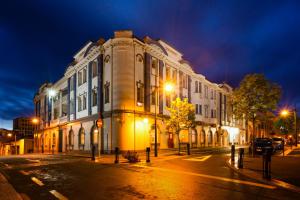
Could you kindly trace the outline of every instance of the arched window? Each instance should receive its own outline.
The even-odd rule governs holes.
[[[208,132],[208,144],[212,144],[212,142],[213,134],[211,130]]]
[[[206,134],[204,130],[202,130],[201,137],[201,143],[204,144],[205,144],[205,142]]]
[[[72,129],[69,131],[68,140],[68,145],[71,147],[75,146],[74,145],[74,131]]]
[[[98,129],[96,125],[92,125],[94,126],[91,128],[91,134],[90,132],[91,138],[91,144],[93,145],[97,145],[98,143],[98,139],[99,133]]]
[[[79,135],[78,133],[79,139],[79,146],[84,146],[85,142],[85,131],[83,127],[82,126],[79,130]]]

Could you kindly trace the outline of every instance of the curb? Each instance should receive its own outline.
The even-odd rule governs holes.
[[[257,181],[262,182],[266,184],[268,184],[286,189],[291,191],[300,193],[300,187],[296,186],[291,184],[277,179],[271,178],[271,180],[267,180],[262,178],[257,178],[262,175],[258,173],[251,170],[240,169],[236,167],[236,166],[231,163],[231,158],[227,159],[226,158],[226,163],[228,167],[237,173],[249,178],[253,179]],[[250,172],[251,174],[255,176],[252,176],[242,171],[248,171],[248,173]],[[255,177],[256,176],[258,177]]]
[[[23,200],[22,196],[20,195],[8,181],[4,175],[0,172],[0,198],[3,200]]]

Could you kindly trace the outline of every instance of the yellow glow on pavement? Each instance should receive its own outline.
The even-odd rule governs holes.
[[[40,186],[44,186],[44,183],[35,177],[31,177],[31,180],[36,183],[36,184]]]
[[[64,196],[55,190],[48,191],[50,192],[50,193],[54,195],[54,196],[60,200],[68,200],[68,198]]]
[[[217,180],[234,183],[247,185],[269,189],[274,189],[277,187],[275,186],[264,184],[254,182],[246,181],[235,179],[228,178],[215,176],[204,174],[197,173],[191,172],[181,171],[169,169],[164,168],[154,167],[139,165],[138,164],[133,166],[144,168],[147,168],[160,171],[175,173],[183,174],[188,175],[195,176],[212,179]]]

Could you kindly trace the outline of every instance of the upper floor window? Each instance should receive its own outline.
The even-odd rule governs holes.
[[[187,75],[183,74],[182,79],[183,88],[187,88]]]
[[[94,88],[92,91],[92,106],[96,106],[97,104],[97,88]]]
[[[215,90],[211,89],[211,99],[215,98],[214,97],[214,91]]]
[[[158,67],[158,60],[154,58],[152,58],[151,67],[151,71],[152,75],[157,75]]]
[[[195,93],[198,93],[199,92],[198,87],[198,81],[195,81]]]
[[[70,91],[73,91],[74,89],[74,77],[73,75],[70,79]]]
[[[199,93],[202,93],[202,84],[203,83],[199,82],[199,86],[198,90],[199,88]]]
[[[152,86],[151,99],[151,103],[152,105],[156,105],[156,94],[157,96],[156,91],[156,87],[154,86]]]
[[[172,95],[168,94],[166,96],[166,106],[169,107],[170,107],[171,103],[171,96]]]
[[[82,101],[83,105],[82,106],[83,110],[85,110],[87,105],[87,102],[86,93],[85,93],[82,98]]]
[[[204,108],[204,114],[207,119],[208,117],[208,111],[209,113],[208,109],[208,105],[205,105]]]
[[[82,69],[78,72],[78,86],[79,86],[86,82],[87,80],[87,71],[86,67]]]
[[[202,105],[200,104],[196,104],[195,107],[195,114],[200,115],[202,115]]]
[[[92,63],[92,76],[93,78],[96,77],[98,72],[97,67],[97,62],[95,61],[93,62]]]
[[[78,96],[78,112],[79,112],[86,109],[87,100],[86,95],[86,93],[83,94]]]
[[[111,102],[109,101],[110,97],[110,83],[107,81],[104,86],[104,92],[105,104]]]
[[[79,113],[82,109],[82,96],[78,96],[78,111]]]
[[[140,79],[137,83],[137,103],[140,104],[144,103],[144,86],[141,82]]]
[[[204,94],[205,98],[208,98],[208,86],[206,84],[204,87]]]
[[[175,68],[172,73],[172,80],[175,85],[177,81],[177,72]]]

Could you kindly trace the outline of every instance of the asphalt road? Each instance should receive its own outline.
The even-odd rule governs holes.
[[[292,192],[258,182],[241,176],[235,173],[225,165],[225,154],[212,154],[207,153],[191,156],[166,156],[154,161],[149,164],[144,163],[132,164],[125,163],[113,164],[96,163],[85,158],[81,158],[62,155],[38,155],[22,157],[12,157],[0,158],[0,169],[17,191],[29,199],[86,199],[90,200],[95,199],[211,199],[300,199],[300,194]]]

